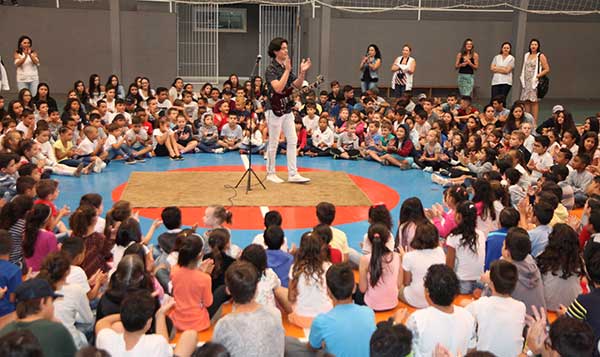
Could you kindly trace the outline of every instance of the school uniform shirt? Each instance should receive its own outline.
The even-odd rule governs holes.
[[[479,280],[484,268],[485,260],[485,256],[486,236],[480,231],[476,229],[477,239],[476,252],[472,251],[469,246],[461,245],[462,234],[452,234],[447,237],[446,242],[447,245],[455,249],[455,267],[454,269],[459,279],[463,281],[468,281]]]
[[[135,141],[137,136],[141,137],[142,143],[138,142],[137,142],[132,146],[135,147],[140,147],[144,146],[144,143],[148,141],[149,136],[147,131],[142,128],[139,132],[136,133],[133,128],[126,130],[125,137],[128,142],[132,142]]]
[[[97,348],[106,350],[111,356],[128,357],[136,357],[140,356],[149,357],[171,357],[173,354],[173,350],[168,341],[163,336],[155,334],[147,334],[143,335],[132,349],[127,350],[123,333],[118,333],[110,328],[104,328],[98,334],[96,340],[96,346]]]
[[[160,109],[165,111],[169,109],[172,105],[171,101],[169,99],[165,99],[162,103],[157,101],[157,107]]]
[[[184,104],[184,110],[188,117],[192,119],[192,121],[196,120],[198,117],[198,105],[196,102],[192,101],[192,102],[188,104]]]
[[[441,311],[434,307],[429,307],[413,312],[405,325],[413,333],[412,350],[414,357],[431,357],[438,343],[446,347],[452,355],[465,355],[469,349],[476,348],[476,329],[475,320],[471,314],[464,308],[455,305],[453,313],[446,313]]]
[[[95,151],[96,147],[96,142],[92,142],[88,137],[85,137],[78,146],[78,150],[81,151],[82,155],[90,155]]]
[[[549,225],[539,225],[528,232],[531,242],[531,256],[536,257],[542,253],[548,244],[548,237],[552,230],[552,227]]]
[[[54,300],[54,316],[67,328],[71,335],[77,348],[82,348],[88,344],[87,339],[83,333],[76,328],[75,323],[92,324],[94,321],[94,316],[90,307],[89,301],[82,287],[78,285],[64,285],[60,290],[55,291],[64,297]]]
[[[355,135],[350,136],[350,133],[346,132],[344,132],[338,137],[337,142],[337,146],[340,151],[358,150],[360,148],[359,145],[359,141],[358,136],[354,134]]]
[[[35,131],[36,126],[35,123],[32,123],[33,128],[31,129],[25,125],[22,121],[18,123],[16,127],[16,130],[20,131],[24,134],[26,134],[31,130],[31,132]]]
[[[152,132],[152,141],[153,149],[156,149],[158,142],[156,138],[157,136],[161,136],[165,134],[158,128]],[[167,131],[170,135],[172,132],[172,130],[171,129],[167,129]],[[164,145],[164,142],[163,144],[160,145]]]
[[[534,151],[531,155],[530,159],[538,168],[543,169],[549,169],[554,163],[552,156],[546,151],[542,156]],[[530,177],[531,177],[532,182],[536,182],[542,176],[541,172],[534,169],[531,173]]]
[[[109,134],[103,148],[106,151],[110,151],[108,150],[112,149],[114,144],[117,144],[119,139],[112,134]]]
[[[231,129],[230,125],[225,125],[221,130],[221,137],[228,139],[232,139],[236,141],[240,141],[243,137],[243,131],[240,125],[236,124],[235,128]]]
[[[488,297],[482,297],[466,306],[467,311],[474,317],[477,327],[477,342],[476,346],[477,350],[490,352],[498,356],[518,356],[522,350],[523,342],[522,332],[524,327],[526,309],[523,303],[512,298],[513,297],[492,296]]]
[[[324,130],[326,131],[321,131],[321,129],[317,129],[317,130],[313,132],[312,136],[313,144],[314,147],[318,147],[318,145],[324,143],[326,146],[326,148],[330,148],[332,145],[334,141],[334,134],[332,130],[328,127]]]
[[[580,172],[574,169],[569,175],[566,180],[567,184],[568,184],[572,187],[575,194],[580,193],[585,193],[585,191],[588,186],[592,181],[594,177],[594,175],[588,171],[584,170]]]
[[[311,118],[307,115],[305,116],[304,116],[302,120],[304,127],[312,132],[313,132],[319,129],[318,128],[319,116],[315,115]]]
[[[89,286],[88,278],[83,269],[79,266],[71,265],[69,275],[67,276],[66,283],[68,285],[76,285],[82,288],[86,295],[91,289],[90,284]]]
[[[403,258],[402,265],[403,270],[411,273],[412,277],[410,285],[405,286],[403,293],[408,303],[414,307],[419,308],[424,308],[428,306],[428,304],[425,298],[424,279],[428,269],[431,265],[438,264],[445,264],[446,259],[444,251],[441,247],[437,247],[433,249],[414,250],[407,252]]]

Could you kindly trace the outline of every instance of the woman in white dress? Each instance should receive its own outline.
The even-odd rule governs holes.
[[[31,92],[37,91],[37,87],[39,83],[38,67],[40,64],[39,54],[32,47],[32,41],[30,37],[24,35],[19,38],[17,49],[14,54],[14,63],[16,67],[16,78],[18,91],[26,87]]]
[[[539,109],[539,99],[537,93],[537,88],[540,78],[546,76],[551,71],[546,56],[541,51],[540,41],[536,39],[531,39],[529,46],[529,51],[525,55],[520,79],[522,87],[520,99],[525,102],[525,110],[533,115],[534,119],[534,126],[536,128]]]

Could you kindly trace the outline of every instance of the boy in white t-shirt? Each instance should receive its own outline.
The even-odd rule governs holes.
[[[137,156],[143,157],[152,151],[152,140],[149,136],[147,131],[142,127],[143,119],[137,115],[132,118],[132,127],[126,131],[125,136],[128,146],[130,147],[136,152]]]
[[[452,355],[464,355],[476,347],[476,330],[475,319],[466,309],[452,304],[459,291],[459,279],[451,268],[443,264],[435,264],[429,268],[424,280],[425,294],[430,306],[414,312],[409,318],[406,325],[413,335],[413,351],[414,357],[431,357],[438,344],[442,345],[448,349]]]
[[[28,109],[24,109],[20,117],[20,121],[15,128],[23,133],[22,139],[33,139],[34,133],[36,127],[35,116],[34,112]]]
[[[187,116],[187,118],[192,124],[197,118],[198,120],[198,105],[197,103],[193,101],[193,96],[192,92],[187,91],[183,91],[182,94],[182,100],[184,104],[183,108]]]
[[[551,154],[546,151],[549,145],[549,141],[548,137],[544,136],[537,136],[534,140],[533,148],[533,152],[527,165],[527,166],[531,171],[530,179],[533,184],[537,183],[537,180],[541,177],[546,173],[550,171],[550,169],[554,163],[554,161]]]
[[[93,276],[88,279],[84,270],[80,266],[85,257],[85,247],[83,239],[79,237],[72,236],[64,240],[61,246],[61,252],[64,253],[70,262],[70,270],[66,280],[67,285],[79,285],[87,295],[88,300],[96,299],[99,295],[100,290],[104,284],[106,284],[108,275],[100,270],[96,271]]]
[[[126,111],[126,107],[125,102],[123,99],[117,98],[115,101],[115,112],[110,114],[109,122],[107,123],[112,123],[118,114],[122,114],[126,121],[127,125],[131,124],[131,114],[127,112]]]
[[[317,130],[319,126],[319,117],[316,113],[317,111],[315,103],[306,103],[306,111],[307,115],[303,117],[302,121],[309,137],[312,136],[313,132]]]
[[[112,160],[116,158],[120,158],[124,159],[126,164],[134,164],[138,161],[143,162],[144,160],[140,158],[137,158],[133,150],[127,145],[125,137],[122,134],[122,128],[116,122],[110,124],[108,128],[109,135],[104,145],[104,150],[108,152],[107,160]]]
[[[83,157],[85,162],[94,163],[93,172],[99,173],[107,166],[102,159],[103,156],[106,157],[108,153],[103,152],[103,146],[98,139],[99,135],[97,128],[92,126],[87,126],[83,129],[84,139],[80,143],[77,148]]]
[[[522,334],[525,323],[526,308],[523,302],[516,300],[511,297],[518,280],[518,272],[515,265],[505,260],[497,260],[491,264],[489,272],[482,276],[482,280],[489,285],[492,291],[492,296],[482,297],[465,307],[474,316],[477,326],[477,350],[490,352],[498,356],[517,356],[521,352],[523,344]]]
[[[95,328],[96,334],[96,347],[107,351],[113,356],[127,357],[132,356],[157,357],[190,356],[195,349],[197,341],[197,332],[188,330],[182,333],[177,345],[174,350],[169,343],[169,335],[166,323],[166,313],[176,304],[173,299],[166,300],[154,315],[156,334],[146,334],[152,325],[153,315],[156,300],[146,290],[128,294],[121,304],[120,313],[107,316],[98,321]],[[124,331],[120,331],[112,325],[120,321]]]

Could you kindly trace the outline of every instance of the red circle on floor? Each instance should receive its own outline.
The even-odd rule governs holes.
[[[400,198],[397,192],[388,186],[377,181],[356,175],[348,174],[349,178],[362,190],[373,203],[384,203],[390,210],[397,205]],[[314,227],[317,223],[314,206],[292,207],[282,207],[268,206],[269,210],[277,210],[283,215],[283,229],[298,229]],[[233,212],[233,223],[229,228],[236,229],[264,229],[262,212],[258,206],[249,207],[235,206],[227,208]],[[336,206],[336,212],[335,225],[352,223],[368,219],[368,206]],[[205,207],[181,207],[183,225],[191,226],[197,223],[199,227],[203,227],[203,218]],[[234,171],[243,172],[244,168],[240,166],[206,166],[178,169],[168,171]],[[139,215],[151,219],[159,219],[163,208],[135,208],[134,211],[139,211]],[[112,192],[112,198],[115,203],[120,198],[127,183],[123,183],[115,188]],[[266,168],[262,165],[253,167],[262,179]],[[324,171],[329,171],[313,168],[300,168],[299,172]],[[277,167],[278,172],[285,172],[287,167]],[[238,190],[244,190],[243,184]]]

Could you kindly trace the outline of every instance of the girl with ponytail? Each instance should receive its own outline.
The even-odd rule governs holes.
[[[446,259],[446,265],[455,270],[460,282],[460,294],[471,294],[476,287],[477,282],[484,271],[485,255],[485,247],[486,237],[481,231],[476,229],[478,216],[476,205],[470,201],[464,201],[457,206],[455,214],[455,220],[458,226],[452,230],[446,241],[447,248]]]
[[[462,202],[468,200],[469,196],[466,188],[462,185],[453,185],[444,191],[443,198],[443,203],[448,209],[448,211],[444,211],[443,205],[437,204],[433,205],[431,209],[426,212],[427,217],[430,219],[438,230],[441,237],[445,238],[457,225],[454,218],[454,212],[457,206]]]
[[[111,250],[113,246],[113,241],[106,239],[104,235],[96,232],[95,230],[98,218],[96,209],[88,205],[82,205],[73,213],[69,219],[69,225],[72,231],[72,236],[82,238],[85,245],[85,256],[83,261],[80,265],[89,279],[96,274],[100,274],[109,270],[108,261],[112,259],[112,254]]]
[[[228,210],[222,205],[211,205],[206,208],[203,219],[204,225],[208,228],[202,236],[204,247],[203,254],[209,254],[211,251],[209,241],[210,232],[215,229],[220,228],[227,230],[229,233],[229,230],[223,226],[226,224],[232,224],[232,212]],[[240,256],[242,251],[240,247],[234,244],[229,244],[226,254],[232,258],[236,259]]]
[[[396,307],[398,303],[397,297],[401,283],[399,279],[400,263],[400,258],[399,254],[390,250],[387,244],[390,238],[390,233],[388,228],[382,224],[378,223],[370,226],[368,233],[368,239],[371,244],[371,253],[361,257],[359,265],[359,291],[355,295],[355,300],[357,304],[366,305],[376,311],[383,311],[392,309]]]
[[[27,266],[34,272],[39,272],[43,260],[48,254],[59,250],[56,237],[53,232],[48,231],[43,227],[46,227],[51,218],[51,211],[50,207],[44,204],[35,204],[31,210],[25,216],[25,229],[23,239],[23,252]]]
[[[94,318],[85,290],[79,285],[75,284],[65,284],[70,271],[70,261],[64,253],[60,252],[56,252],[48,255],[43,262],[38,277],[46,280],[52,287],[56,294],[62,295],[61,299],[54,300],[54,316],[65,326],[72,336],[77,348],[81,348],[87,345],[88,343],[84,333],[76,328],[76,323],[85,324],[93,324]]]
[[[236,260],[226,254],[230,244],[230,234],[228,230],[224,228],[217,228],[210,231],[208,239],[208,243],[210,248],[210,253],[205,255],[204,260],[211,259],[214,261],[214,267],[211,274],[212,280],[212,287],[213,293],[218,288],[225,285],[225,270]]]

